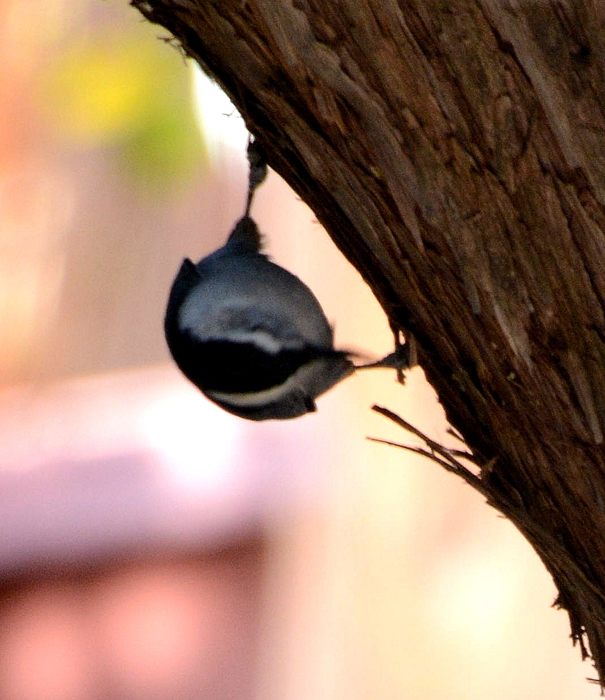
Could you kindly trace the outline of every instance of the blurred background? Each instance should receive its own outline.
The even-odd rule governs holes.
[[[186,382],[170,361],[161,330],[167,292],[183,257],[199,258],[221,245],[243,209],[246,189],[245,128],[234,110],[171,44],[164,30],[147,24],[124,0],[0,0],[0,700],[446,700],[598,698],[598,688],[585,680],[595,674],[570,644],[567,617],[551,608],[556,591],[538,559],[516,530],[462,483],[432,463],[395,448],[368,442],[366,435],[415,443],[369,409],[374,402],[390,407],[437,440],[448,441],[443,413],[419,369],[410,371],[405,389],[385,370],[350,378],[319,401],[319,413],[289,423],[251,424],[223,413]],[[304,279],[316,293],[335,327],[338,344],[381,356],[393,347],[386,320],[369,291],[286,184],[273,173],[257,195],[254,210],[272,257]]]

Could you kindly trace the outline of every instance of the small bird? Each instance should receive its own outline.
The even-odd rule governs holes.
[[[254,192],[266,177],[267,167],[263,151],[257,141],[250,141],[248,148],[250,168],[248,195],[244,216],[238,221],[224,246],[195,264],[189,259],[184,260],[171,288],[164,324],[166,340],[173,358],[185,376],[211,400],[230,413],[251,420],[283,419],[294,418],[316,410],[315,399],[358,368],[381,367],[407,368],[407,345],[401,346],[381,361],[356,367],[349,357],[354,353],[334,349],[333,332],[316,297],[299,278],[268,259],[262,250],[260,233],[250,214]]]

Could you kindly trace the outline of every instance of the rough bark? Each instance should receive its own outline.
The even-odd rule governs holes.
[[[132,0],[145,16],[170,30],[186,50],[230,95],[254,135],[266,146],[270,163],[310,206],[347,258],[358,268],[382,304],[392,324],[416,338],[419,363],[436,390],[452,425],[462,434],[482,467],[480,488],[491,504],[504,513],[530,541],[553,577],[583,655],[590,651],[601,680],[605,679],[605,195],[605,4],[600,0],[180,0]]]

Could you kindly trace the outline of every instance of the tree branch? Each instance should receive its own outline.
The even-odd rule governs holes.
[[[605,245],[605,4],[594,0],[380,0],[132,0],[145,16],[170,30],[186,50],[225,89],[268,154],[269,163],[311,207],[332,238],[375,292],[393,327],[415,337],[419,361],[454,425],[483,469],[474,485],[523,532],[551,573],[559,590],[558,604],[568,610],[573,637],[587,656],[586,639],[602,682],[605,673]]]

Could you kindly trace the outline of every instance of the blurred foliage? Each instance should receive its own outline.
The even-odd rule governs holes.
[[[141,183],[154,190],[181,183],[191,177],[206,162],[207,152],[196,120],[192,97],[192,68],[169,42],[158,40],[158,27],[138,21],[129,28],[111,31],[106,28],[88,37],[79,36],[65,47],[41,73],[39,98],[53,130],[63,139],[78,147],[113,147],[122,159],[127,170]]]

